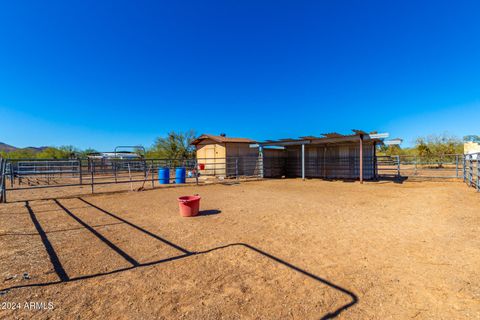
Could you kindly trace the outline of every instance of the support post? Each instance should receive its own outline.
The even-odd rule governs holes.
[[[301,145],[302,161],[302,179],[305,180],[305,144],[303,144]]]
[[[374,180],[377,180],[378,173],[377,172],[377,163],[376,146],[376,141],[374,141],[373,144],[373,170]]]
[[[7,166],[9,166],[10,178],[10,185],[12,189],[14,186],[14,180],[15,176],[14,175],[14,171],[13,164],[7,162]]]
[[[463,180],[465,184],[466,182],[466,155],[463,155]]]
[[[469,185],[472,186],[473,186],[473,156],[471,153],[469,156]]]
[[[327,149],[325,145],[324,147],[323,158],[323,178],[327,179],[326,163],[326,153]]]
[[[264,161],[263,146],[259,146],[259,158],[260,164],[259,162],[260,178],[264,179]]]
[[[91,165],[91,191],[92,195],[94,192],[94,163],[92,160]]]
[[[396,156],[397,162],[397,177],[400,177],[400,171],[401,173],[400,168],[400,156],[398,155]]]
[[[360,134],[359,139],[360,143],[359,144],[359,152],[360,160],[359,158],[360,171],[359,173],[360,183],[363,184],[363,175],[364,171],[363,161],[363,136],[364,135]]]
[[[455,155],[456,163],[456,178],[460,177],[459,176],[459,162],[458,155],[459,154]]]
[[[2,200],[5,204],[7,201],[7,195],[6,178],[6,174],[7,160],[4,160],[3,163],[3,171],[2,169],[3,175],[3,184],[2,189],[3,187],[3,193]]]
[[[133,191],[132,177],[131,174],[130,163],[127,163],[129,176],[130,184],[130,191]]]
[[[114,171],[115,183],[117,183],[117,163],[116,159],[112,159],[112,166],[114,167]]]
[[[79,182],[81,186],[83,182],[82,171],[82,166],[81,159],[78,159],[78,163],[79,177]]]
[[[414,159],[414,175],[417,175],[417,156],[415,156]]]
[[[4,181],[5,177],[4,170],[4,162],[5,162],[1,157],[0,160],[0,203],[4,203],[5,202],[4,197]]]
[[[147,167],[147,163],[146,160],[143,160],[144,174],[144,179],[146,180],[148,177]]]
[[[477,153],[476,155],[477,159],[476,157],[477,169],[477,192],[480,192],[480,153]]]
[[[237,180],[239,180],[238,171],[238,158],[235,158],[235,175]]]
[[[6,178],[6,174],[7,160],[4,160],[3,163],[3,180],[2,184],[3,193],[2,200],[5,204],[7,201],[7,191]]]
[[[152,159],[151,162],[150,169],[151,173],[151,177],[152,189],[154,188],[154,180],[155,182],[154,175],[154,162]]]
[[[198,162],[198,158],[196,158],[195,161],[195,168],[194,170],[195,174],[196,184],[198,187],[199,182],[198,178],[199,172]]]

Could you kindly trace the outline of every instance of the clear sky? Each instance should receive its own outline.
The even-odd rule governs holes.
[[[352,129],[387,131],[409,143],[417,136],[447,132],[454,135],[479,134],[480,104],[480,1],[321,1],[199,0],[185,1],[63,1],[0,1],[0,141],[17,146],[68,145],[109,151],[117,145],[136,144],[151,145],[156,137],[173,130],[194,129],[198,132],[264,139],[284,138],[333,132],[347,133]]]

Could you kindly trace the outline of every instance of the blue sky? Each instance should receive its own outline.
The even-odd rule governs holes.
[[[407,145],[417,136],[447,133],[455,135],[479,134],[480,98],[480,1],[253,1],[83,1],[0,1],[0,141],[18,146],[67,145],[111,151],[116,145],[136,144],[151,145],[156,137],[173,130],[194,129],[198,132],[267,139],[316,135],[333,131],[345,133],[353,129],[386,131],[405,140]]]

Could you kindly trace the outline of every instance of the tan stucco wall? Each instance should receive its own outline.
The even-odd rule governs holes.
[[[464,145],[464,154],[480,153],[480,144],[475,142],[465,142]]]
[[[205,170],[201,170],[200,173],[219,176],[226,176],[226,166],[227,168],[226,159],[228,157],[258,157],[258,148],[250,148],[250,143],[228,143],[224,144],[208,139],[201,141],[196,147],[197,149],[196,153],[198,164],[205,163]]]
[[[207,139],[196,145],[197,149],[196,153],[198,164],[205,164],[205,170],[201,170],[200,173],[207,174],[211,174],[221,176],[225,176],[225,165],[226,149],[224,144],[220,144],[208,139]]]

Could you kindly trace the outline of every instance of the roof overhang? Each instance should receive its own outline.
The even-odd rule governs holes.
[[[346,142],[354,142],[359,141],[361,137],[365,141],[373,141],[383,143],[383,139],[390,135],[387,133],[372,133],[370,134],[360,130],[351,130],[355,133],[348,135],[344,135],[337,133],[330,133],[322,134],[322,137],[310,136],[301,137],[298,139],[291,139],[267,140],[263,142],[257,143],[262,146],[291,146],[311,144],[316,144],[314,145],[323,144],[330,144]]]

